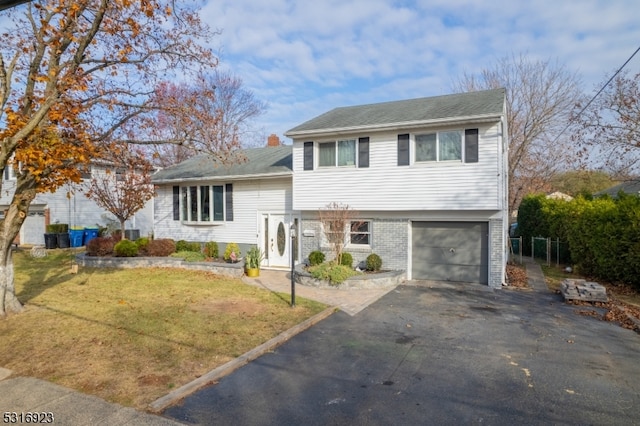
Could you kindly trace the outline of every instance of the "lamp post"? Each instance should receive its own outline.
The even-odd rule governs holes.
[[[290,246],[291,256],[291,307],[295,307],[295,280],[294,276],[295,272],[295,252],[294,247],[296,236],[296,226],[293,222],[290,227],[290,234],[291,242]]]

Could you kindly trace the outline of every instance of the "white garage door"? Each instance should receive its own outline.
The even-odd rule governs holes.
[[[21,244],[44,245],[45,221],[44,212],[40,211],[33,211],[28,214],[22,226],[20,233],[20,240]]]
[[[466,282],[476,282],[488,284],[488,223],[484,222],[412,222],[412,279],[421,279]]]

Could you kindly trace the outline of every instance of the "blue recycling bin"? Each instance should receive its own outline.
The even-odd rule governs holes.
[[[86,231],[83,229],[71,229],[70,231],[69,229],[70,243],[71,247],[81,247],[83,244],[84,232]]]
[[[88,242],[93,239],[98,237],[98,233],[99,229],[97,228],[85,228],[84,231],[84,245],[87,245]]]

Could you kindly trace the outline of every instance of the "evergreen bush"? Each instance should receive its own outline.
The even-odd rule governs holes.
[[[204,253],[206,257],[215,259],[219,257],[219,252],[218,243],[214,241],[211,241],[206,243],[204,249]]]
[[[309,259],[310,266],[315,266],[323,263],[325,259],[325,254],[320,251],[316,250],[311,252],[308,257]]]
[[[378,271],[381,269],[382,265],[382,260],[379,255],[375,254],[376,253],[371,253],[366,259],[366,266],[367,270],[372,271]]]
[[[225,261],[229,262],[230,261],[234,261],[233,256],[235,256],[235,260],[239,260],[241,256],[241,252],[239,247],[237,243],[233,242],[231,242],[227,244],[223,257]],[[234,254],[232,257],[232,253]]]
[[[137,256],[138,252],[138,247],[136,243],[132,241],[124,239],[118,242],[114,247],[114,252],[117,257],[133,257]]]
[[[343,252],[341,255],[341,260],[340,264],[348,267],[351,268],[353,267],[353,258],[351,254],[347,252]]]

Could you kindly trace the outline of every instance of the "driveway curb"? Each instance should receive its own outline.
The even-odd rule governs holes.
[[[275,337],[240,356],[186,384],[178,388],[148,405],[149,412],[158,413],[201,388],[208,385],[229,374],[282,344],[297,334],[307,329],[328,317],[339,309],[335,307],[330,307],[299,324],[294,326]]]

